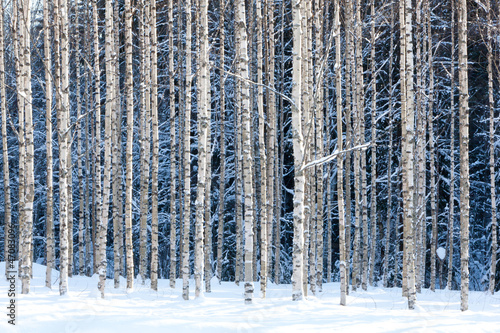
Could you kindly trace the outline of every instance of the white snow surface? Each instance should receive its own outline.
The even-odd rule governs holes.
[[[439,258],[439,259],[443,260],[444,259],[446,254],[446,250],[442,247],[438,247],[440,248],[437,248],[436,253]]]
[[[265,300],[260,297],[259,282],[253,283],[256,291],[253,304],[245,306],[243,296],[243,284],[237,286],[232,281],[219,284],[216,279],[212,279],[212,292],[194,300],[194,281],[190,281],[191,300],[185,301],[181,298],[182,280],[177,280],[175,289],[170,289],[168,280],[159,280],[157,293],[149,288],[149,279],[143,286],[136,279],[133,291],[125,290],[126,280],[122,277],[119,289],[114,289],[112,280],[106,280],[106,299],[101,299],[97,286],[98,276],[88,277],[75,276],[69,279],[69,294],[61,297],[58,290],[58,272],[54,270],[52,290],[44,286],[45,266],[34,264],[31,288],[29,295],[17,295],[16,327],[7,323],[8,287],[5,278],[0,278],[0,333],[19,332],[26,333],[86,332],[99,333],[122,332],[144,333],[157,332],[355,332],[500,332],[500,294],[490,295],[485,292],[469,292],[469,311],[460,312],[460,291],[422,289],[422,294],[417,294],[417,308],[412,311],[407,309],[407,300],[401,296],[401,288],[389,288],[369,287],[367,291],[351,292],[347,299],[347,306],[339,306],[339,283],[323,283],[323,291],[303,301],[295,302],[291,300],[291,286],[270,284]],[[0,273],[4,275],[4,263],[0,263]],[[17,292],[21,291],[18,278]]]

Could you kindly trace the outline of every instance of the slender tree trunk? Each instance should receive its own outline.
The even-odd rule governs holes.
[[[200,15],[199,19],[200,27],[198,36],[200,45],[199,56],[199,76],[198,80],[199,84],[200,98],[198,102],[198,155],[198,170],[197,174],[198,178],[197,184],[196,213],[195,238],[195,275],[195,298],[202,296],[202,285],[204,270],[204,229],[209,227],[209,221],[206,221],[204,226],[205,211],[211,208],[206,206],[205,197],[205,191],[210,191],[210,187],[207,187],[208,183],[209,171],[207,167],[209,145],[210,129],[210,114],[209,110],[210,98],[210,81],[208,39],[208,0],[202,0],[200,3]]]
[[[488,22],[487,27],[488,63],[488,95],[489,99],[488,102],[490,114],[489,127],[490,151],[490,157],[489,161],[490,167],[490,185],[491,207],[491,214],[492,218],[491,225],[491,236],[492,240],[491,249],[490,277],[489,282],[489,291],[493,296],[495,289],[495,282],[497,254],[497,210],[496,203],[495,180],[495,143],[494,139],[495,135],[494,99],[493,90],[493,63],[492,36],[491,31],[492,23],[490,9],[491,11],[490,2],[487,0],[487,18]]]
[[[303,268],[304,264],[303,257],[304,245],[304,187],[305,181],[302,166],[304,155],[304,141],[302,132],[301,115],[302,102],[301,97],[302,82],[301,77],[301,70],[303,58],[301,54],[302,46],[302,34],[304,33],[301,28],[302,13],[301,11],[300,0],[293,0],[292,7],[293,20],[292,24],[293,34],[293,72],[292,99],[294,103],[292,106],[292,134],[294,157],[295,174],[294,203],[294,217],[293,258],[292,289],[292,299],[296,301],[302,299],[304,294],[303,285]]]
[[[85,203],[83,167],[82,157],[83,155],[83,129],[84,123],[82,119],[76,124],[78,129],[77,148],[77,159],[78,177],[79,199],[78,235],[78,264],[76,267],[77,274],[82,275],[84,274],[84,250],[85,212]],[[81,61],[80,51],[79,42],[76,43],[77,51],[75,56],[76,70],[76,91],[77,113],[77,118],[84,117],[85,108],[82,108],[81,79],[82,78],[80,65]],[[75,6],[75,12],[78,17],[76,20],[76,25],[81,25],[79,11]]]
[[[243,164],[242,164],[244,192],[245,194],[244,202],[245,254],[245,294],[244,296],[246,304],[251,304],[254,290],[253,283],[253,246],[254,205],[253,170],[253,159],[251,137],[251,111],[249,77],[248,40],[246,30],[246,17],[245,4],[243,0],[238,0],[236,10],[236,17],[235,22],[240,40],[239,64],[238,73],[242,78],[241,83],[242,127],[241,125],[242,136]]]
[[[260,281],[261,297],[266,298],[266,292],[268,273],[268,254],[267,250],[268,242],[268,207],[267,176],[267,161],[265,137],[265,124],[266,120],[264,112],[264,107],[263,74],[263,65],[262,61],[263,55],[263,47],[262,42],[263,38],[263,31],[262,27],[263,23],[261,1],[256,1],[257,18],[256,22],[257,38],[257,78],[258,88],[257,98],[258,120],[258,129],[260,164],[260,207],[261,235],[260,252],[261,256],[260,263]]]
[[[158,182],[159,160],[159,134],[158,103],[158,78],[157,69],[158,65],[157,44],[157,29],[156,25],[157,17],[156,1],[152,1],[149,16],[149,22],[151,46],[151,107],[152,129],[152,143],[153,147],[152,156],[152,187],[151,194],[152,208],[151,265],[151,288],[156,291],[158,288],[158,233]]]
[[[176,195],[176,157],[175,150],[176,145],[175,110],[175,83],[174,60],[174,45],[173,41],[174,29],[173,6],[173,0],[168,0],[168,17],[169,23],[168,27],[169,49],[169,96],[170,118],[170,177],[171,181],[170,188],[170,269],[169,273],[170,287],[175,289],[176,269],[177,264],[176,245],[176,241],[177,237],[176,232],[177,228],[176,217]]]
[[[376,252],[377,246],[377,163],[377,159],[376,155],[377,151],[376,117],[377,105],[377,72],[375,66],[376,59],[375,56],[376,41],[375,28],[375,0],[371,0],[371,56],[371,88],[372,92],[371,101],[371,180],[370,231],[370,247],[369,270],[369,283],[372,287],[374,283],[374,274],[376,257],[378,257]]]
[[[470,199],[469,160],[469,105],[467,61],[468,61],[467,46],[467,4],[466,0],[459,0],[459,32],[458,36],[459,50],[459,117],[460,121],[459,125],[460,141],[460,240],[461,274],[461,310],[465,312],[468,308],[469,280],[469,213],[470,209],[469,204]]]
[[[185,91],[186,95],[184,118],[184,168],[183,172],[184,180],[184,207],[183,212],[184,216],[183,227],[183,244],[182,265],[183,287],[183,300],[189,300],[189,277],[190,273],[189,260],[189,239],[190,231],[191,209],[191,155],[190,150],[191,128],[191,89],[192,79],[191,56],[192,43],[191,40],[191,8],[192,10],[191,0],[187,0],[185,5],[186,7],[186,85]]]
[[[219,187],[218,219],[217,255],[217,277],[220,283],[222,280],[223,256],[224,230],[224,212],[225,182],[226,154],[225,131],[225,74],[220,72],[220,140],[219,138],[220,146],[220,164]],[[219,22],[220,66],[224,69],[225,65],[225,1],[221,0],[219,2],[220,11],[219,16],[220,21]]]
[[[450,88],[450,99],[451,103],[450,108],[451,125],[450,134],[450,158],[451,162],[450,169],[450,191],[449,212],[448,241],[448,268],[447,289],[452,291],[453,285],[453,263],[454,241],[454,223],[455,215],[454,211],[455,201],[455,129],[455,112],[454,108],[455,104],[455,30],[455,0],[451,0],[451,58],[450,81],[451,79]]]
[[[59,36],[53,36],[59,40],[60,38],[60,54],[58,50],[55,55],[58,59],[56,63],[56,79],[59,92],[56,91],[56,98],[59,98],[58,106],[59,142],[60,178],[59,182],[60,200],[60,295],[66,294],[68,290],[68,281],[69,257],[69,240],[68,240],[70,232],[69,227],[69,208],[68,175],[69,171],[68,166],[68,152],[70,143],[69,118],[70,113],[69,104],[69,49],[68,34],[69,30],[68,23],[68,5],[66,0],[60,0],[57,10],[53,9],[60,21],[56,25],[56,30],[59,30]],[[58,49],[59,45],[54,46]]]
[[[344,179],[343,170],[343,156],[337,156],[337,193],[338,199],[339,229],[340,275],[340,305],[346,305],[346,298],[348,282],[346,272],[346,264],[347,260],[346,251],[345,216],[344,207],[343,184]],[[336,52],[335,59],[335,70],[336,99],[337,121],[337,147],[338,151],[343,151],[342,114],[342,96],[341,89],[342,79],[340,37],[340,11],[339,0],[335,1],[335,2],[334,26],[336,39],[336,44],[335,48]]]
[[[408,308],[414,309],[416,300],[415,277],[416,279],[414,259],[415,255],[414,248],[414,235],[415,225],[413,225],[415,211],[414,202],[415,193],[414,174],[414,152],[415,138],[414,105],[413,70],[414,72],[413,59],[412,28],[412,5],[411,0],[406,0],[406,7],[403,9],[405,13],[405,20],[403,21],[405,25],[404,34],[405,45],[404,49],[405,53],[405,71],[400,75],[406,75],[405,86],[405,96],[406,104],[402,115],[403,131],[405,138],[404,147],[405,153],[403,167],[404,172],[403,177],[403,183],[406,184],[406,195],[404,195],[404,222],[405,226],[404,230],[406,265],[403,265],[405,270],[407,270]]]
[[[115,91],[113,93],[113,111],[111,116],[112,128],[112,201],[113,246],[114,262],[113,268],[114,276],[114,288],[118,288],[120,284],[120,264],[122,260],[122,253],[120,250],[120,243],[122,243],[122,236],[121,232],[122,228],[122,218],[120,214],[120,207],[122,203],[120,192],[120,186],[122,179],[120,164],[121,164],[121,154],[119,154],[121,143],[121,125],[119,121],[121,109],[120,106],[120,92],[119,67],[116,66],[119,61],[118,53],[119,55],[118,47],[119,41],[117,36],[119,28],[118,6],[116,2],[113,5],[113,32],[111,38],[113,38],[112,52],[117,54],[112,58],[113,78]]]
[[[436,195],[437,191],[436,186],[435,151],[434,126],[434,79],[433,56],[433,49],[431,16],[432,14],[430,6],[430,1],[426,1],[426,15],[427,31],[426,35],[428,39],[427,47],[429,70],[429,105],[428,126],[429,130],[430,158],[430,177],[431,211],[432,226],[431,239],[431,274],[430,287],[432,291],[435,291],[436,277],[436,255],[438,230],[436,204],[437,204]],[[442,266],[442,261],[440,258],[440,266]],[[440,278],[440,285],[442,285],[442,281]]]
[[[390,251],[391,225],[392,209],[392,165],[393,143],[393,89],[393,76],[394,46],[394,39],[393,35],[394,29],[394,4],[391,4],[390,15],[390,27],[391,35],[390,39],[389,72],[388,71],[389,78],[389,115],[388,113],[389,125],[388,159],[387,170],[388,190],[387,213],[385,237],[384,269],[383,284],[386,289],[388,286],[389,265]],[[395,253],[397,253],[396,249]]]
[[[142,82],[140,86],[140,106],[141,114],[140,121],[141,153],[140,200],[140,235],[139,258],[139,276],[142,284],[144,285],[147,276],[148,258],[147,248],[148,238],[149,189],[150,171],[150,111],[151,113],[149,96],[150,82],[150,47],[148,23],[148,14],[149,2],[141,0],[139,3],[140,12],[139,27],[139,34],[140,56],[141,62],[140,69]]]
[[[45,284],[47,288],[52,288],[52,281],[51,277],[55,262],[54,220],[53,208],[54,204],[53,191],[53,164],[52,141],[52,84],[51,61],[51,51],[50,30],[49,21],[51,12],[49,7],[52,2],[44,1],[44,16],[43,20],[44,34],[44,52],[46,111],[46,122],[45,126],[46,130],[47,168],[47,190],[46,233],[46,260],[47,264]],[[11,222],[10,192],[6,132],[6,128],[2,127],[3,148],[4,156],[4,178],[5,200],[5,223],[6,231],[5,235],[7,235],[7,228],[10,228]],[[3,17],[3,5],[0,11],[0,75],[2,120],[3,120],[2,126],[6,126],[6,108],[4,56]],[[5,242],[6,246],[9,243]]]
[[[125,178],[126,182],[125,193],[125,229],[127,285],[127,289],[131,290],[133,288],[134,278],[133,244],[132,233],[132,205],[133,173],[133,135],[134,113],[133,84],[132,55],[133,55],[132,24],[132,9],[130,0],[125,0],[125,78],[126,109],[127,117],[127,129],[126,162],[126,174]]]
[[[114,84],[114,59],[115,57],[112,45],[114,43],[113,32],[113,11],[111,1],[107,1],[105,10],[106,20],[105,40],[106,68],[106,95],[104,137],[104,164],[103,181],[102,210],[98,227],[99,243],[99,267],[98,265],[99,279],[98,288],[101,293],[101,297],[104,298],[105,283],[107,274],[107,260],[106,249],[109,214],[109,207],[111,184],[111,171],[112,167],[111,158],[111,141],[112,132],[111,128],[112,116],[114,112],[115,85]]]
[[[346,147],[350,148],[353,143],[351,137],[352,130],[351,121],[351,112],[355,116],[352,102],[351,91],[354,95],[354,89],[351,89],[351,81],[354,64],[354,52],[352,38],[352,28],[353,24],[352,15],[353,10],[352,5],[352,1],[348,1],[347,7],[345,28],[346,34],[346,58],[345,63],[346,67],[345,74],[345,94],[346,98],[344,115],[346,119]],[[351,235],[352,213],[351,203],[352,199],[351,190],[351,153],[347,153],[346,156],[345,166],[346,180],[346,191],[345,196],[346,208],[345,206],[346,214],[346,269],[347,283],[346,294],[349,295],[349,281],[352,273],[352,281],[353,289],[356,290],[354,271],[356,261],[353,253],[352,260],[352,271],[350,266],[351,248]]]
[[[267,92],[267,120],[268,132],[266,145],[268,149],[266,178],[267,184],[267,200],[266,205],[267,217],[267,248],[263,250],[267,252],[267,258],[268,262],[267,273],[268,279],[271,275],[272,271],[272,243],[273,221],[273,217],[276,216],[274,208],[275,196],[275,179],[272,177],[275,172],[275,159],[276,149],[275,149],[277,129],[276,122],[276,113],[275,96],[274,92],[268,89]],[[274,19],[274,11],[275,7],[274,2],[267,0],[265,3],[265,14],[267,18],[266,23],[266,35],[267,45],[266,70],[268,77],[267,82],[270,87],[274,89],[275,85],[275,79],[274,75],[275,65]]]

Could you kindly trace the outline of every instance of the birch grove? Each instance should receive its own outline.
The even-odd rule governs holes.
[[[185,300],[210,296],[215,283],[234,282],[242,293],[242,303],[250,304],[273,294],[271,284],[291,284],[291,299],[298,302],[320,296],[334,283],[340,290],[340,305],[349,306],[350,298],[376,287],[400,287],[410,310],[418,308],[418,297],[426,291],[461,289],[461,311],[468,310],[468,291],[499,291],[498,214],[500,179],[498,117],[500,4],[496,1],[437,0],[380,2],[372,0],[340,1],[261,0],[249,1],[89,1],[43,0],[28,2],[3,2],[0,12],[0,96],[2,148],[0,260],[18,260],[23,295],[30,293],[33,265],[45,265],[45,287],[52,288],[58,281],[60,295],[68,294],[73,275],[99,275],[95,292],[108,299],[108,288],[149,288],[160,295],[168,277],[170,288]]]

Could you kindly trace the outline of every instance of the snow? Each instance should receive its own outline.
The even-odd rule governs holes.
[[[33,267],[33,278],[29,295],[18,295],[17,326],[8,325],[6,317],[7,283],[2,277],[0,283],[0,302],[3,313],[0,322],[0,333],[33,332],[41,333],[66,332],[90,332],[94,333],[127,332],[139,333],[160,332],[331,332],[339,331],[362,332],[498,332],[500,325],[500,294],[490,295],[484,292],[469,292],[469,311],[460,312],[460,291],[438,290],[434,293],[425,288],[417,297],[417,309],[411,311],[407,309],[407,302],[401,295],[401,288],[386,289],[370,286],[367,291],[351,292],[347,299],[347,306],[339,306],[339,283],[323,283],[323,291],[303,302],[291,302],[291,285],[269,285],[266,299],[260,299],[259,283],[255,283],[256,291],[253,305],[245,305],[243,298],[243,283],[238,286],[231,282],[219,283],[213,278],[212,293],[205,293],[204,297],[194,300],[194,284],[191,280],[191,300],[185,302],[181,296],[182,280],[177,280],[176,289],[170,289],[168,280],[159,280],[158,292],[152,291],[148,285],[140,285],[137,280],[132,291],[127,292],[123,277],[120,288],[114,289],[112,280],[106,280],[106,299],[101,299],[97,289],[98,276],[88,277],[75,276],[69,279],[69,294],[63,297],[58,294],[58,271],[53,272],[53,290],[44,287],[45,267],[35,263]],[[0,272],[4,273],[4,263],[0,263]]]
[[[437,248],[436,253],[440,260],[444,260],[446,254],[446,250],[442,247],[438,247],[440,248]]]

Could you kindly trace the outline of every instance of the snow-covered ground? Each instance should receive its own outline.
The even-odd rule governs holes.
[[[30,295],[17,295],[16,326],[8,325],[7,308],[9,303],[7,282],[2,277],[0,283],[1,333],[16,332],[38,333],[81,332],[103,333],[118,332],[148,333],[153,332],[342,332],[500,332],[500,292],[492,296],[482,292],[471,292],[469,296],[469,311],[462,313],[459,309],[460,295],[458,291],[439,290],[434,293],[426,289],[417,295],[418,307],[413,311],[407,310],[407,302],[401,295],[401,289],[370,288],[366,291],[351,292],[347,299],[347,306],[339,306],[339,283],[324,284],[323,291],[303,302],[291,302],[291,285],[269,285],[266,299],[260,299],[259,283],[255,283],[255,297],[253,305],[245,305],[243,301],[243,287],[227,282],[220,284],[214,279],[212,285],[212,292],[197,300],[184,301],[181,296],[182,280],[177,280],[177,289],[170,289],[168,280],[160,280],[158,292],[152,291],[147,285],[142,285],[136,281],[133,292],[126,293],[124,278],[119,289],[114,289],[112,280],[106,281],[107,296],[102,300],[97,290],[97,275],[91,278],[75,276],[69,280],[69,295],[62,297],[58,295],[58,271],[53,274],[54,285],[52,291],[44,286],[45,266],[35,264]],[[194,299],[194,284],[191,280],[191,295]],[[4,273],[4,263],[0,263],[0,272]],[[20,291],[19,280],[17,290]]]

